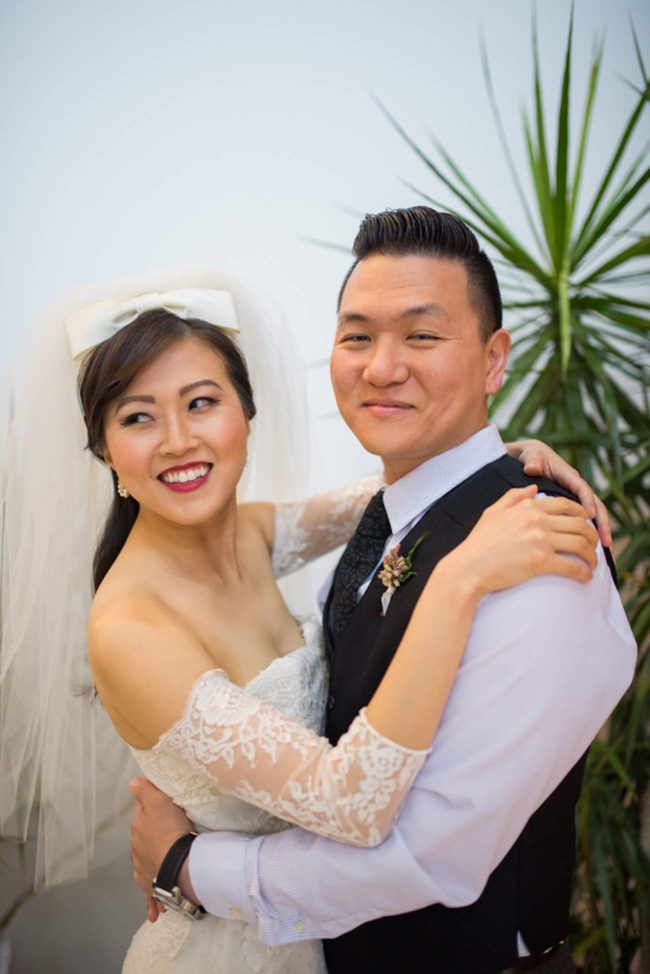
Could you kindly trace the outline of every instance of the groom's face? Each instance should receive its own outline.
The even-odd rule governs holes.
[[[353,271],[343,292],[331,363],[331,376],[336,399],[343,418],[366,449],[382,458],[388,483],[400,478],[424,461],[463,442],[487,423],[487,395],[499,390],[509,346],[508,333],[497,331],[486,341],[482,338],[478,314],[469,300],[465,267],[458,261],[420,256],[373,255],[362,260]]]

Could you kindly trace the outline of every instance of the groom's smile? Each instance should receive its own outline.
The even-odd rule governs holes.
[[[415,408],[407,403],[387,398],[372,398],[365,401],[362,405],[366,409],[374,416],[387,418],[393,416],[401,418],[406,410]]]
[[[487,395],[498,391],[502,378],[510,340],[504,331],[495,332],[486,340],[482,337],[478,310],[471,303],[466,272],[462,262],[419,255],[400,256],[377,254],[362,259],[352,272],[343,290],[331,363],[332,381],[339,409],[347,424],[367,450],[382,457],[387,480],[392,483],[431,457],[458,445],[487,424]]]

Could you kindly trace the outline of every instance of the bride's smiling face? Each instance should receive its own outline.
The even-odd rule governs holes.
[[[123,485],[145,511],[180,525],[197,526],[208,522],[234,502],[236,487],[245,465],[249,424],[239,398],[218,352],[198,339],[188,338],[173,344],[139,372],[124,392],[107,407],[104,421],[105,459],[116,472]]]

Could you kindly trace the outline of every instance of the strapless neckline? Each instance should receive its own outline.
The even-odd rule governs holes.
[[[297,673],[300,673],[302,656],[306,654],[313,654],[315,646],[319,643],[320,626],[315,618],[311,617],[298,621],[303,638],[303,643],[295,649],[272,660],[241,687],[244,691],[249,691],[256,696],[257,684],[264,684],[277,668],[290,661],[297,666]],[[141,756],[152,755],[175,726],[175,724],[170,728],[161,734],[157,742],[149,748],[138,748],[128,744],[137,761]],[[189,696],[193,694],[201,683],[215,673],[221,673],[229,682],[233,682],[225,669],[221,667],[213,667],[201,673],[192,686]]]
[[[243,689],[248,690],[252,688],[261,679],[267,676],[269,672],[284,661],[296,658],[307,651],[312,649],[313,630],[318,631],[318,623],[312,619],[306,619],[299,623],[301,632],[303,637],[303,643],[295,649],[283,655],[277,656],[272,660],[252,678],[243,685]]]

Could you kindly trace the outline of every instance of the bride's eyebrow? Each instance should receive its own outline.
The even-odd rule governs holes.
[[[115,405],[114,414],[116,414],[123,405],[133,402],[155,403],[155,398],[151,395],[139,394],[141,395],[133,395],[121,397]]]
[[[203,380],[198,380],[183,387],[179,390],[179,394],[181,397],[185,395],[189,392],[201,386],[208,385],[215,387],[220,391],[223,392],[223,388],[216,381],[209,379],[201,379]]]
[[[156,401],[154,396],[145,394],[138,394],[121,397],[116,404],[114,412],[117,413],[122,406],[129,403],[136,402],[152,404]],[[191,383],[183,387],[179,391],[179,396],[183,397],[188,393],[199,387],[207,385],[214,387],[223,393],[223,389],[216,381],[209,379],[202,379]]]

